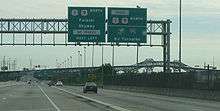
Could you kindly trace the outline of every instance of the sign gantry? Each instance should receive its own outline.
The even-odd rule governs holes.
[[[158,46],[163,47],[163,52],[164,72],[170,72],[170,34],[171,36],[170,27],[171,20],[161,21],[157,21],[147,20],[147,9],[113,8],[108,8],[108,22],[107,31],[108,37],[106,43],[105,36],[105,31],[106,25],[105,16],[105,8],[77,7],[70,8],[68,13],[70,18],[66,19],[3,19],[5,18],[0,19],[0,46],[9,45],[42,45],[50,45],[54,46],[59,45],[71,46],[76,45],[107,45],[130,46]],[[154,36],[162,36],[158,38],[163,42],[155,44],[151,41],[159,37],[151,37]],[[18,43],[16,39],[18,35],[20,39],[20,37],[23,33],[24,38],[18,41],[24,41]],[[49,36],[44,36],[47,34],[52,34],[52,41],[48,40]],[[56,39],[63,38],[62,42]],[[64,36],[58,36],[58,34],[64,34]],[[27,42],[27,38],[32,39]],[[41,40],[37,42],[36,39],[40,39]],[[68,33],[68,38],[66,37]]]

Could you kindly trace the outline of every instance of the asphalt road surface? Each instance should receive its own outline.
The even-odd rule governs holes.
[[[3,111],[110,111],[110,109],[106,107],[89,101],[84,99],[78,98],[64,92],[58,90],[54,88],[46,86],[47,85],[40,85],[34,84],[30,85],[26,84],[21,84],[23,85],[19,85],[8,87],[1,87],[0,90],[0,110]]]
[[[3,111],[116,111],[111,108],[105,105],[111,105],[120,111],[219,111],[220,107],[220,102],[218,102],[203,100],[185,98],[175,97],[171,97],[149,94],[135,93],[119,91],[109,90],[105,90],[99,89],[98,94],[91,92],[84,94],[82,92],[82,88],[80,87],[69,86],[59,87],[49,87],[46,85],[39,83],[34,83],[31,85],[25,84],[19,84],[11,86],[0,87],[0,110]],[[102,103],[97,103],[97,101]],[[77,96],[83,96],[81,97]]]
[[[90,93],[83,94],[82,92],[82,88],[80,87],[68,86],[64,86],[63,89],[68,90],[68,91],[78,93],[82,95],[112,104],[119,106],[132,111],[219,111],[220,109],[220,102],[211,101],[195,99],[176,97],[171,97],[158,95],[150,94],[136,93],[120,91],[110,90],[105,90],[99,89],[98,94]]]

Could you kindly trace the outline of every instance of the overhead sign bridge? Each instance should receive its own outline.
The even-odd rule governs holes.
[[[122,46],[148,46],[152,47],[155,46],[163,48],[163,53],[164,71],[169,73],[170,67],[170,34],[171,36],[170,27],[171,21],[169,20],[153,21],[155,20],[147,20],[147,16],[146,9],[114,8],[109,8],[108,18],[110,22],[108,20],[107,30],[105,30],[103,26],[106,23],[104,18],[96,18],[101,15],[105,15],[103,8],[96,8],[92,9],[83,7],[85,8],[70,8],[71,11],[69,12],[70,18],[66,19],[61,19],[33,18],[29,19],[25,18],[24,19],[16,18],[11,19],[7,18],[0,18],[0,46],[10,45],[14,46],[19,45],[46,46],[54,46],[61,45],[65,46],[84,45],[104,45],[115,46],[113,45]],[[104,39],[106,32],[107,31],[107,40]],[[155,42],[154,43],[155,39],[159,39],[160,42]],[[75,18],[70,17],[75,15]],[[99,24],[98,21],[102,21]],[[137,12],[135,15],[134,11]],[[160,37],[153,37],[158,36]],[[74,36],[74,38],[71,37]]]

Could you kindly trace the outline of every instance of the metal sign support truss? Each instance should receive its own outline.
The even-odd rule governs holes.
[[[147,36],[148,34],[147,41],[149,42],[145,43],[136,44],[134,43],[103,43],[71,43],[67,42],[68,26],[68,19],[7,19],[1,18],[0,21],[0,45],[3,46],[8,45],[6,46],[13,45],[11,46],[22,45],[26,46],[29,45],[37,45],[41,46],[46,45],[51,46],[62,45],[66,46],[87,45],[106,45],[111,46],[115,45],[120,46],[148,46],[152,47],[155,46],[159,47],[163,47],[163,50],[164,72],[170,72],[170,34],[171,36],[170,27],[171,22],[170,20],[162,21],[147,21]],[[161,38],[162,42],[159,44],[155,44],[151,41],[155,38],[151,36],[161,36]],[[21,43],[16,42],[16,35],[20,35],[22,34],[24,35],[23,42]],[[45,44],[45,40],[46,36],[44,37],[45,34],[49,35],[50,33],[52,36],[52,41],[48,42],[48,40],[47,39]],[[55,37],[60,34],[64,34],[63,38],[62,43],[57,40],[56,38],[61,38],[59,37]],[[32,36],[31,41],[28,39],[30,35]],[[41,39],[37,42],[36,39]]]

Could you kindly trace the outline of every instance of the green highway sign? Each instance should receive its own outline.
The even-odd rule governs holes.
[[[68,42],[105,42],[105,8],[103,7],[68,7]]]
[[[146,43],[147,31],[147,9],[145,8],[108,8],[108,42],[127,43]]]

